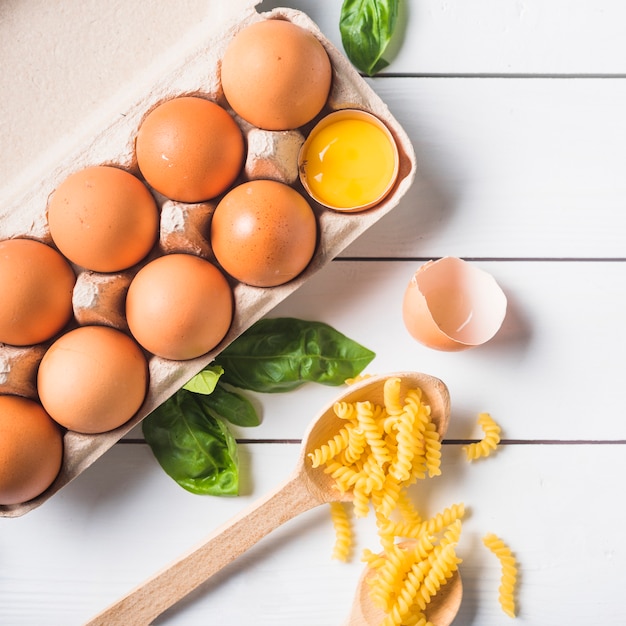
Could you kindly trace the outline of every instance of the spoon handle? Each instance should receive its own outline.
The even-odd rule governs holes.
[[[309,491],[302,474],[296,473],[281,486],[256,502],[219,528],[200,544],[146,581],[90,620],[84,626],[147,626],[158,616],[246,551],[273,530],[298,515],[323,503]]]

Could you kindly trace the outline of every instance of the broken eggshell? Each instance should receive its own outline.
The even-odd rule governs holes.
[[[499,330],[505,317],[507,304],[506,296],[493,277],[488,273],[459,258],[445,257],[438,260],[430,261],[419,268],[412,277],[405,291],[402,310],[404,324],[413,338],[429,348],[444,351],[460,351],[481,345],[490,340]]]

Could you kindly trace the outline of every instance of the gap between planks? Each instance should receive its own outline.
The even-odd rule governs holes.
[[[498,445],[626,445],[626,439],[601,439],[597,440],[591,439],[569,439],[565,440],[557,439],[501,439]],[[301,445],[301,439],[294,439],[268,438],[264,439],[246,438],[236,438],[237,444],[272,444]],[[444,439],[441,445],[466,445],[480,441],[479,437],[472,439]],[[140,438],[127,438],[118,440],[115,445],[121,444],[142,445],[148,445],[144,439]]]

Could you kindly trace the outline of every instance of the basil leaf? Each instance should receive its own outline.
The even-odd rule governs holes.
[[[249,400],[242,395],[226,389],[223,385],[218,384],[210,395],[203,395],[199,400],[208,412],[215,417],[224,419],[235,425],[246,427],[259,426],[260,420],[257,411]]]
[[[195,494],[212,495],[237,495],[239,487],[239,473],[236,441],[223,422],[208,413],[200,400],[203,396],[184,390],[180,390],[145,418],[142,423],[143,434],[157,460],[166,473],[182,487]]]
[[[347,337],[327,324],[291,318],[265,318],[258,321],[226,348],[214,361],[225,369],[221,381],[236,387],[261,392],[284,392],[294,389],[306,382],[315,382],[328,385],[341,385],[347,379],[358,375],[375,357],[375,353]]]
[[[382,57],[392,37],[397,21],[399,0],[344,0],[341,9],[339,26],[344,49],[351,62],[361,71],[371,77],[389,64]]]
[[[208,395],[213,393],[221,375],[224,373],[222,367],[210,365],[190,379],[182,388],[198,394]]]

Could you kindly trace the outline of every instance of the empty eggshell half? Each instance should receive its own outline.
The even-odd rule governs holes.
[[[405,291],[402,310],[404,323],[412,337],[429,348],[445,351],[459,351],[482,345],[493,337],[499,330],[505,317],[507,302],[505,294],[490,274],[461,259],[453,257],[446,257],[428,262],[419,268],[412,277]]]

